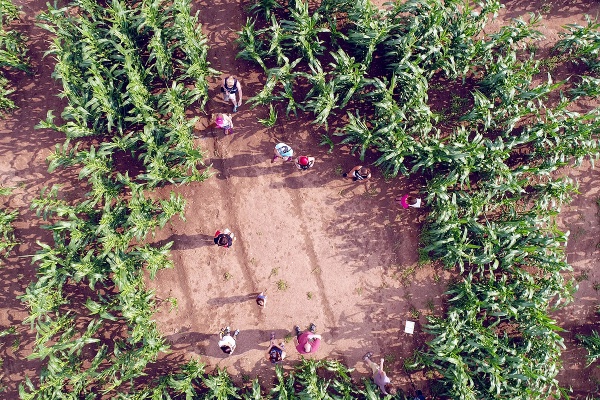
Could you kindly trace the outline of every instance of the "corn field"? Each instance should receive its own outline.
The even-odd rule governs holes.
[[[494,0],[479,2],[420,0],[390,3],[383,10],[366,1],[325,0],[313,10],[301,0],[285,4],[257,1],[253,16],[239,32],[239,57],[256,63],[265,71],[266,85],[251,101],[255,106],[279,102],[286,112],[310,111],[316,124],[326,127],[336,120],[335,133],[364,160],[366,152],[375,150],[379,156],[375,163],[389,176],[423,176],[427,183],[423,191],[429,211],[421,237],[421,256],[456,272],[457,282],[447,293],[447,311],[443,317],[431,317],[426,329],[434,338],[414,356],[408,367],[439,373],[436,392],[449,398],[472,399],[488,398],[539,399],[568,395],[555,378],[561,367],[560,355],[564,346],[560,328],[548,313],[570,302],[577,284],[566,276],[573,268],[566,262],[565,249],[569,234],[556,228],[556,216],[578,188],[572,179],[552,177],[557,168],[598,158],[599,109],[578,113],[568,108],[576,99],[597,96],[598,23],[587,16],[588,26],[569,25],[554,48],[562,59],[586,64],[588,72],[571,82],[555,82],[548,71],[540,82],[533,79],[542,75],[541,62],[522,49],[543,36],[537,29],[541,16],[532,14],[528,20],[518,19],[494,33],[482,34],[486,21],[502,7]],[[451,81],[469,87],[471,96],[455,114],[432,111],[428,94]],[[306,97],[293,97],[294,87],[309,86]],[[559,101],[549,101],[550,95],[559,93]]]
[[[0,66],[8,70],[30,72],[29,61],[27,55],[28,50],[25,44],[27,38],[17,31],[9,28],[11,23],[19,20],[19,9],[9,0],[2,0],[0,3]],[[0,73],[0,117],[8,112],[17,108],[15,104],[9,97],[14,91],[4,73]]]
[[[502,6],[498,0],[468,1],[413,0],[392,2],[381,10],[369,1],[325,0],[316,5],[305,1],[254,0],[245,24],[238,33],[239,58],[255,63],[264,72],[265,84],[249,102],[254,107],[269,106],[263,125],[273,128],[279,119],[309,112],[315,125],[331,132],[364,161],[368,152],[377,152],[376,164],[388,178],[423,177],[427,185],[422,189],[428,212],[420,240],[420,256],[453,272],[456,278],[448,292],[444,316],[429,318],[426,328],[432,339],[404,364],[408,371],[423,371],[439,377],[433,384],[438,398],[483,399],[540,399],[569,397],[556,378],[561,366],[562,330],[549,313],[569,303],[577,289],[564,251],[570,234],[557,228],[557,215],[578,191],[577,182],[554,174],[559,168],[598,158],[599,109],[575,112],[570,108],[577,100],[598,97],[600,24],[587,16],[587,26],[568,25],[554,49],[561,61],[581,63],[586,73],[567,81],[556,82],[540,61],[523,49],[541,37],[539,14],[518,20],[490,34],[482,30]],[[37,333],[31,358],[44,363],[39,377],[25,380],[19,389],[21,399],[264,399],[379,399],[379,390],[370,380],[354,383],[349,368],[334,360],[306,360],[286,371],[277,366],[275,382],[265,390],[256,379],[238,388],[224,369],[207,374],[204,363],[194,359],[159,377],[146,377],[149,367],[169,348],[154,319],[158,301],[143,279],[173,265],[170,254],[173,241],[157,247],[139,244],[177,217],[184,219],[185,199],[174,193],[162,200],[150,192],[160,186],[204,181],[212,175],[201,150],[194,145],[193,127],[198,120],[185,114],[193,106],[203,110],[209,98],[208,80],[219,74],[207,60],[209,43],[188,0],[112,0],[104,4],[86,0],[75,0],[67,5],[50,4],[37,21],[53,38],[46,55],[56,60],[55,74],[68,105],[61,111],[50,110],[37,127],[62,132],[66,138],[48,158],[50,173],[75,169],[89,191],[82,199],[67,200],[58,185],[48,187],[30,204],[53,237],[32,259],[38,275],[20,298],[29,311],[25,323]],[[0,58],[3,66],[29,72],[23,37],[4,28],[18,17],[18,9],[6,0],[1,0]],[[468,87],[469,96],[456,111],[434,110],[429,96],[450,82]],[[12,226],[17,212],[2,210],[1,256],[17,245]],[[600,338],[596,330],[589,336],[578,336],[593,363],[599,358]],[[7,79],[0,77],[0,110],[14,110]],[[325,134],[323,144],[337,145]],[[387,398],[407,399],[403,392]]]
[[[147,194],[148,190],[160,185],[204,180],[209,176],[208,167],[204,165],[202,152],[194,146],[192,128],[196,120],[187,118],[185,111],[193,103],[203,106],[207,98],[207,78],[217,73],[206,60],[207,45],[196,16],[190,15],[190,1],[182,0],[173,2],[153,1],[129,2],[114,0],[106,7],[87,1],[77,1],[60,8],[49,5],[47,12],[39,16],[41,25],[55,36],[47,54],[56,58],[55,76],[63,85],[62,95],[69,101],[56,124],[52,110],[38,126],[64,132],[66,139],[49,158],[50,172],[66,168],[79,168],[79,179],[86,180],[90,190],[82,201],[70,202],[61,197],[59,186],[48,187],[31,205],[44,220],[53,236],[53,243],[39,243],[42,249],[32,259],[38,267],[38,280],[30,284],[21,299],[29,309],[28,324],[38,332],[31,357],[45,362],[37,385],[28,380],[20,388],[20,398],[94,398],[98,395],[122,396],[144,372],[149,363],[168,348],[153,319],[156,307],[153,291],[146,289],[143,276],[146,270],[152,279],[160,269],[173,267],[169,252],[172,242],[159,247],[138,244],[177,215],[183,219],[185,200],[173,192],[168,199],[154,199]],[[118,158],[128,157],[129,171],[140,171],[134,174],[121,173],[115,165]],[[88,286],[83,302],[70,295],[75,287]],[[106,340],[116,332],[120,339]]]

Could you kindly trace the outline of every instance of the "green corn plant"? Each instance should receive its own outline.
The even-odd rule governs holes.
[[[292,373],[286,378],[283,369],[280,365],[276,365],[275,370],[277,382],[271,387],[270,394],[271,398],[279,400],[291,400],[296,398],[295,395],[294,384],[295,386],[295,377]]]
[[[340,103],[339,107],[344,108],[355,93],[359,93],[368,85],[373,82],[365,77],[366,71],[366,66],[356,61],[354,57],[350,57],[344,50],[340,49],[336,52],[330,53],[336,62],[329,64],[333,68],[331,72],[333,76],[333,85],[339,95],[344,95]]]
[[[319,33],[325,33],[329,30],[321,25],[321,15],[317,12],[310,14],[309,9],[309,3],[302,0],[296,0],[290,10],[290,19],[282,20],[281,25],[284,31],[284,40],[283,45],[289,49],[299,49],[307,62],[314,62],[316,57],[322,55],[324,48],[322,40],[319,39]]]
[[[327,76],[319,63],[310,63],[309,66],[312,73],[304,75],[312,86],[304,101],[304,109],[312,111],[316,116],[313,123],[320,125],[328,126],[327,120],[334,109],[337,108],[338,98],[336,94],[335,81],[331,80],[327,81]]]
[[[590,335],[584,335],[580,334],[576,335],[577,340],[580,342],[583,347],[585,347],[588,352],[587,358],[588,362],[588,366],[600,358],[600,336],[597,331],[593,330]]]
[[[265,20],[270,20],[274,15],[275,10],[283,8],[281,4],[280,4],[275,0],[255,0],[254,2],[248,9],[249,13],[258,14],[262,13]]]
[[[267,69],[263,60],[265,52],[262,48],[262,42],[255,39],[263,32],[255,30],[255,20],[248,18],[246,24],[242,28],[242,30],[237,32],[236,44],[243,49],[236,55],[236,59],[239,58],[246,60],[255,62],[259,65],[266,71]]]
[[[18,244],[18,242],[15,237],[13,223],[16,219],[18,215],[18,210],[11,211],[7,209],[0,209],[0,233],[1,237],[0,244],[0,257],[6,257],[10,252],[14,246]],[[12,192],[13,188],[0,186],[0,195],[4,196],[8,195]]]
[[[268,118],[264,119],[258,119],[259,122],[266,127],[270,128],[271,127],[275,126],[277,123],[278,114],[276,110],[271,103],[270,105],[269,103],[269,114]]]
[[[568,32],[560,32],[562,39],[558,41],[554,47],[556,51],[564,54],[568,54],[575,61],[580,60],[588,66],[592,71],[597,72],[600,70],[600,62],[597,60],[600,53],[600,24],[595,17],[593,20],[589,15],[583,15],[588,25],[584,26],[576,24],[568,24],[563,28]]]
[[[217,369],[214,374],[202,378],[203,383],[207,387],[208,391],[206,394],[206,398],[211,398],[217,400],[240,399],[242,398],[238,393],[238,391],[232,383],[230,378],[225,369]]]

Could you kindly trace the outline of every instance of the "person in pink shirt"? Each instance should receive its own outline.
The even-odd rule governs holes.
[[[299,326],[294,327],[297,338],[297,343],[296,350],[301,354],[308,354],[316,352],[319,348],[321,339],[321,335],[315,334],[316,330],[316,324],[311,323],[308,331],[301,332]]]

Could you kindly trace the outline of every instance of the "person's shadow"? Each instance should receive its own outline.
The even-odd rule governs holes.
[[[155,246],[161,247],[172,241],[174,242],[171,250],[179,250],[192,249],[201,247],[210,246],[214,245],[214,235],[200,234],[189,235],[181,234],[173,234],[167,238],[151,244]]]

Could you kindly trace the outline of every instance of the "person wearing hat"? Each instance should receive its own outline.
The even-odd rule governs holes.
[[[293,154],[293,150],[291,147],[284,143],[279,143],[275,146],[274,155],[271,161],[272,164],[277,158],[281,158],[285,161],[292,161]]]
[[[274,364],[282,362],[286,358],[285,346],[284,341],[276,345],[275,337],[275,333],[272,331],[270,339],[270,345],[267,351],[266,358],[269,361]]]
[[[297,351],[301,354],[307,354],[316,352],[319,348],[321,339],[321,335],[315,334],[316,330],[316,324],[311,323],[308,331],[301,332],[299,326],[294,327],[297,338],[298,345],[296,347]]]
[[[229,229],[225,229],[223,232],[219,231],[220,230],[216,231],[214,238],[214,242],[217,246],[222,247],[228,248],[232,246],[233,242],[235,239],[235,235]]]
[[[347,173],[344,173],[343,176],[344,178],[351,179],[354,181],[365,181],[371,177],[370,169],[361,165],[357,166],[356,166]]]
[[[224,101],[231,101],[233,105],[233,112],[235,113],[242,104],[242,88],[238,80],[233,76],[231,75],[224,79],[221,91],[223,94]]]
[[[303,170],[307,170],[313,166],[315,161],[315,157],[304,156],[300,156],[295,160],[295,164],[298,169]]]
[[[215,121],[215,125],[219,128],[225,129],[224,130],[225,135],[232,134],[233,132],[233,127],[232,118],[230,114],[217,113],[216,116]]]

